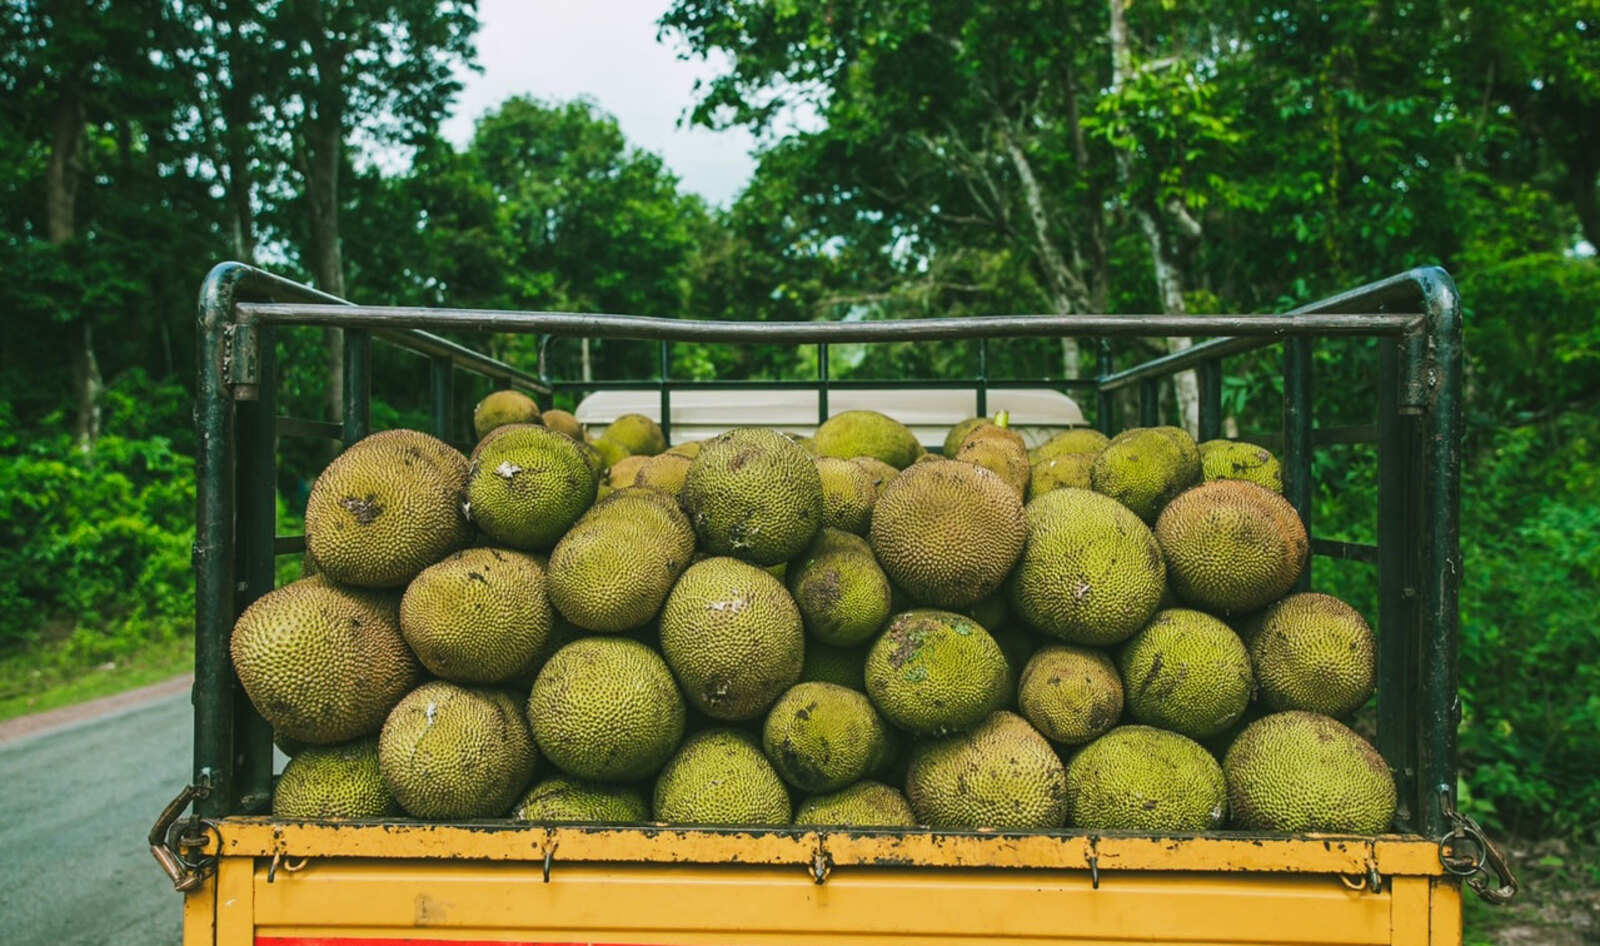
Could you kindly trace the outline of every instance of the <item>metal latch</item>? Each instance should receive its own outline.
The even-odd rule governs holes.
[[[1500,906],[1511,901],[1519,891],[1519,883],[1503,853],[1486,836],[1474,819],[1458,811],[1447,787],[1440,790],[1442,811],[1451,824],[1451,831],[1439,841],[1439,859],[1446,872],[1464,878],[1467,884],[1482,901]]]
[[[173,883],[174,889],[184,893],[197,889],[215,867],[215,856],[204,853],[212,828],[197,815],[192,815],[180,827],[179,820],[192,802],[207,797],[210,791],[208,786],[187,785],[162,811],[147,837],[152,854]]]

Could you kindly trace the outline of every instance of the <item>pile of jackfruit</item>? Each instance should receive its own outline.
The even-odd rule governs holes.
[[[531,822],[974,829],[1384,833],[1396,813],[1395,785],[1383,758],[1345,722],[1370,701],[1375,681],[1374,633],[1356,610],[1329,595],[1294,591],[1310,553],[1304,524],[1282,494],[1281,466],[1265,449],[1230,441],[1199,444],[1178,428],[1132,429],[1113,438],[1074,428],[1032,448],[1003,418],[968,420],[951,431],[941,454],[927,453],[908,428],[884,414],[855,410],[832,417],[809,438],[753,427],[671,447],[651,418],[627,414],[592,437],[567,412],[543,411],[522,393],[498,392],[479,406],[472,456],[416,430],[383,431],[349,446],[317,479],[306,506],[306,575],[254,601],[231,634],[232,661],[244,689],[290,759],[276,782],[272,811],[282,818],[512,819]]]

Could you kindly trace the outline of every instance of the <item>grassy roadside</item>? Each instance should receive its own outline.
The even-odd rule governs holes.
[[[1600,847],[1558,839],[1532,840],[1509,837],[1502,847],[1519,876],[1521,891],[1509,905],[1493,906],[1482,903],[1469,891],[1465,895],[1465,946],[1586,946],[1600,941]]]
[[[181,635],[173,638],[140,643],[118,658],[96,665],[85,665],[65,658],[63,644],[0,658],[0,721],[74,704],[162,681],[191,670],[193,666],[193,636]]]

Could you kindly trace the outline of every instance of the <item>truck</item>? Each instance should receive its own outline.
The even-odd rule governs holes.
[[[1502,856],[1457,804],[1457,681],[1462,344],[1460,296],[1445,270],[1422,267],[1279,314],[1006,316],[859,322],[715,322],[619,315],[355,305],[247,265],[224,262],[206,276],[199,298],[194,766],[189,783],[160,815],[149,836],[152,853],[183,896],[187,946],[375,946],[404,943],[816,944],[886,942],[1461,944],[1463,888],[1493,903],[1511,898],[1517,884]],[[676,420],[715,423],[707,397],[738,403],[777,394],[823,421],[843,401],[877,389],[954,392],[979,417],[1011,398],[1058,392],[1108,434],[1117,432],[1120,397],[1133,396],[1142,427],[1161,422],[1161,379],[1192,369],[1199,379],[1199,440],[1221,437],[1225,361],[1270,347],[1282,350],[1282,432],[1271,438],[1285,465],[1285,494],[1308,526],[1314,560],[1337,559],[1376,570],[1378,653],[1375,745],[1393,774],[1400,802],[1391,833],[1372,836],[1266,835],[1227,831],[1170,837],[1128,832],[610,826],[511,822],[289,821],[269,816],[275,764],[271,731],[244,694],[229,662],[229,632],[242,609],[275,586],[278,559],[301,554],[305,537],[276,534],[275,474],[281,437],[351,444],[371,432],[373,347],[382,343],[419,355],[416,388],[428,391],[433,435],[458,444],[470,437],[456,385],[462,375],[542,396],[644,391],[669,439]],[[652,380],[566,380],[517,368],[439,334],[522,332],[545,340],[632,339],[655,343],[660,368]],[[1378,469],[1377,542],[1321,538],[1312,527],[1313,451],[1324,444],[1375,444]],[[275,333],[297,325],[343,330],[343,415],[337,422],[280,415]],[[1313,415],[1314,346],[1339,338],[1376,339],[1378,408],[1368,424],[1319,426]],[[877,381],[830,377],[829,345],[957,341],[976,350],[976,371],[961,380]],[[789,381],[672,379],[672,346],[686,342],[816,346],[816,377]],[[987,347],[1002,339],[1051,339],[1098,338],[1097,375],[1048,379],[990,376]],[[1193,346],[1112,371],[1114,345],[1124,338],[1202,336]]]

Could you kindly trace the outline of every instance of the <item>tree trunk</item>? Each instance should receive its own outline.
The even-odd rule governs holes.
[[[82,98],[70,82],[62,90],[56,108],[51,149],[46,168],[46,237],[52,245],[63,246],[75,239],[76,200],[81,179],[85,110]],[[75,410],[74,441],[80,452],[89,453],[100,435],[100,398],[103,388],[103,380],[94,350],[92,312],[85,308],[76,313],[80,329],[78,346],[74,353],[73,376]]]
[[[339,178],[342,165],[344,93],[343,82],[344,52],[333,45],[329,37],[321,36],[313,53],[318,83],[306,120],[303,138],[311,266],[318,288],[343,299],[345,291],[339,228]],[[327,406],[330,417],[336,421],[342,417],[344,376],[344,331],[331,327],[323,330],[327,380]]]
[[[1150,247],[1154,277],[1164,313],[1187,315],[1182,273],[1173,241],[1164,230],[1157,209],[1136,196],[1129,202]],[[1112,94],[1118,94],[1131,74],[1132,60],[1125,14],[1127,0],[1110,0],[1110,38],[1113,59]],[[1178,408],[1180,425],[1192,434],[1198,434],[1199,398],[1197,375],[1192,370],[1173,375],[1174,393]],[[1126,149],[1115,149],[1117,165],[1125,186],[1135,179],[1133,172],[1134,153]],[[1172,337],[1167,339],[1168,351],[1175,352],[1192,347],[1192,338]],[[1198,227],[1189,217],[1184,211],[1185,223]]]
[[[255,67],[250,61],[249,40],[241,36],[244,20],[240,3],[225,3],[221,15],[228,24],[228,40],[223,44],[229,81],[219,96],[224,127],[222,133],[227,178],[230,225],[235,259],[251,265],[256,263],[253,212],[253,180],[249,151],[252,136],[250,127],[254,110],[251,104]]]
[[[1051,300],[1057,314],[1068,315],[1082,312],[1083,293],[1080,278],[1069,268],[1053,237],[1049,213],[1044,203],[1043,192],[1025,153],[1010,131],[1008,123],[1001,116],[1000,123],[1002,143],[1021,184],[1036,247],[1035,257],[1044,276]],[[1078,378],[1081,372],[1081,353],[1077,338],[1063,336],[1061,342],[1063,377]]]

